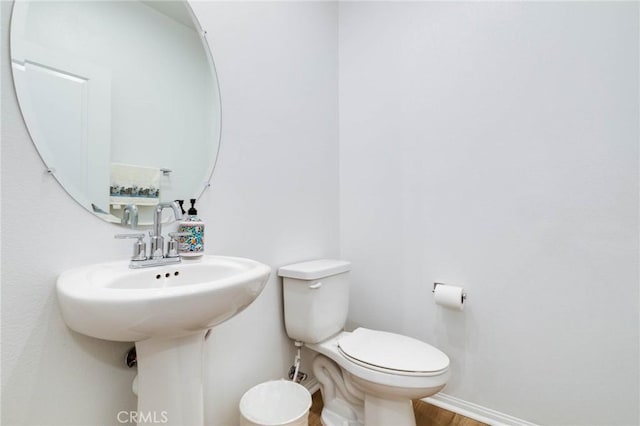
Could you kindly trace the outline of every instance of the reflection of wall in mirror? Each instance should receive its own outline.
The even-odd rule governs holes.
[[[77,59],[73,59],[39,48],[37,44],[23,43],[26,61],[16,61],[12,63],[15,85],[23,95],[21,99],[25,120],[38,125],[30,127],[31,136],[36,140],[48,142],[39,146],[39,152],[61,183],[74,198],[92,203],[103,210],[108,210],[108,195],[102,187],[109,174],[108,165],[103,159],[110,157],[110,80],[107,72]]]
[[[64,54],[70,61],[79,59],[109,69],[111,76],[111,145],[110,156],[101,160],[108,173],[109,162],[119,162],[151,167],[165,167],[174,171],[162,179],[162,199],[189,198],[202,188],[202,181],[216,154],[217,126],[212,119],[217,116],[216,106],[211,100],[217,89],[198,33],[191,28],[140,2],[34,2],[30,8],[25,31],[30,41],[47,50]],[[101,191],[108,191],[109,185],[107,173],[100,175],[104,181]],[[100,166],[93,164],[90,169],[97,170]]]

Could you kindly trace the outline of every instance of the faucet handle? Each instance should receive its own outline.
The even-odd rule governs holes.
[[[134,261],[141,261],[147,259],[146,252],[146,244],[143,240],[146,234],[142,233],[135,233],[133,234],[118,234],[114,235],[114,238],[119,239],[126,239],[133,238],[137,239],[133,247],[133,254],[131,260]]]
[[[184,237],[192,235],[188,232],[169,232],[170,241],[168,243],[167,257],[179,257],[178,246],[178,242],[175,237]]]

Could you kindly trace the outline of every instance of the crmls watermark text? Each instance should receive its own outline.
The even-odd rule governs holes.
[[[124,424],[128,423],[135,424],[141,423],[146,424],[164,424],[168,423],[168,413],[165,411],[156,412],[154,411],[147,412],[131,411],[119,411],[117,414],[117,419],[118,423]]]

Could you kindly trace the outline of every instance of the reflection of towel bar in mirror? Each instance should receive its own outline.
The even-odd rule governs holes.
[[[118,211],[120,208],[119,206],[124,206],[128,204],[134,204],[138,206],[156,206],[159,202],[158,198],[151,198],[147,199],[140,197],[117,197],[111,196],[109,203],[112,206],[117,206]]]

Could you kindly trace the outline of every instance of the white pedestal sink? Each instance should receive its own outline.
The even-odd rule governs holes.
[[[250,305],[261,292],[270,273],[270,267],[249,259],[218,256],[204,256],[200,259],[187,261],[180,264],[140,269],[130,269],[128,261],[106,263],[80,267],[64,272],[57,280],[58,298],[64,320],[71,329],[86,335],[107,340],[136,342],[138,369],[138,425],[163,423],[176,426],[203,425],[202,364],[204,334],[208,329],[229,319]]]

